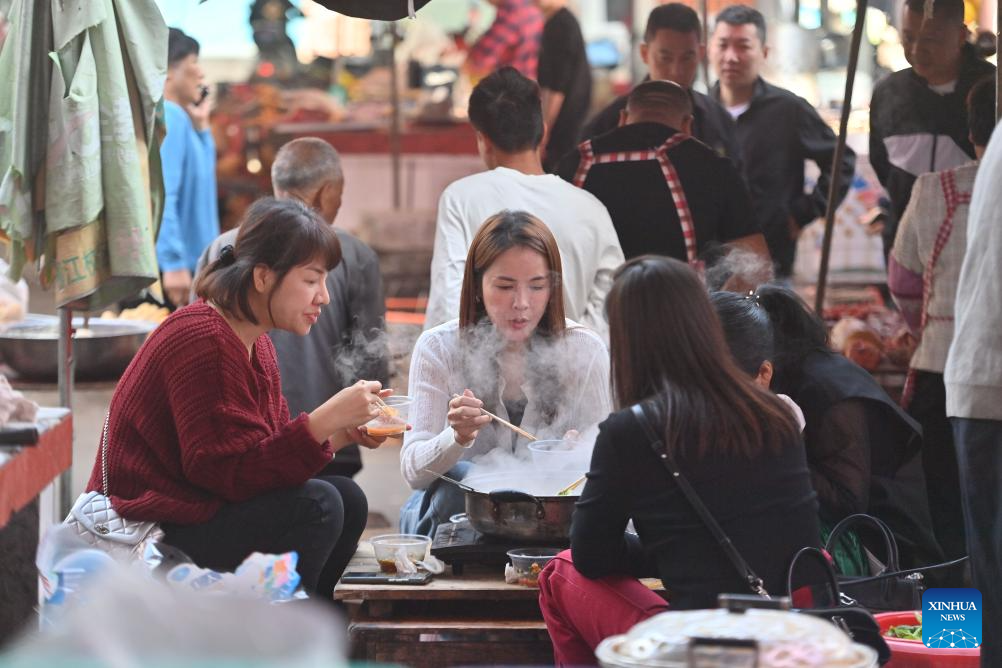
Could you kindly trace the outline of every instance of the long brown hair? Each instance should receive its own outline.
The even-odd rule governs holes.
[[[668,446],[703,456],[715,451],[751,457],[764,450],[777,451],[783,444],[796,441],[799,432],[790,411],[769,392],[757,386],[733,361],[720,324],[704,287],[692,268],[680,261],[660,256],[640,256],[623,265],[618,271],[606,303],[610,328],[611,368],[614,395],[620,408],[639,402],[649,401],[664,420]]]
[[[275,272],[277,279],[268,297],[267,306],[271,318],[271,301],[274,293],[291,269],[317,259],[330,271],[342,261],[340,244],[332,227],[320,218],[317,213],[298,200],[265,197],[254,202],[248,210],[240,227],[233,247],[225,247],[218,258],[200,274],[195,287],[196,295],[212,303],[229,316],[258,325],[248,297],[254,284],[254,268],[262,264]]]
[[[459,320],[460,329],[476,326],[488,317],[482,297],[482,282],[484,273],[502,253],[513,248],[522,247],[529,248],[539,253],[545,258],[550,277],[551,292],[546,309],[537,329],[538,334],[549,336],[562,334],[565,328],[561,260],[557,244],[551,232],[541,220],[525,212],[504,210],[487,219],[474,237],[467,256],[461,292]]]

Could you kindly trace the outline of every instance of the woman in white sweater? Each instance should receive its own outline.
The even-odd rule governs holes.
[[[490,453],[490,462],[530,462],[527,440],[481,413],[482,407],[542,439],[562,437],[568,430],[585,431],[607,416],[611,408],[608,352],[602,339],[592,331],[564,318],[561,258],[552,234],[541,221],[524,212],[503,211],[487,220],[474,238],[466,260],[459,317],[423,333],[412,354],[408,393],[415,399],[409,414],[414,429],[406,434],[401,456],[401,473],[415,492],[401,511],[401,531],[430,535],[452,514],[464,511],[463,493],[454,486],[440,481],[431,472],[460,479],[466,475],[472,461]]]

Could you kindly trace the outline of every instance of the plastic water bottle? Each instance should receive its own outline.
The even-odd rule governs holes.
[[[95,549],[75,550],[59,560],[52,569],[52,574],[55,578],[54,588],[51,594],[46,595],[42,608],[40,622],[43,629],[51,626],[67,606],[85,604],[86,596],[82,594],[90,583],[101,573],[117,567],[117,563],[105,552]]]

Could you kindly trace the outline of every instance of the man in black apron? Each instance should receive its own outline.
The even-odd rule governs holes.
[[[627,259],[649,253],[665,255],[695,264],[703,253],[715,245],[726,244],[743,247],[760,255],[768,263],[768,251],[753,214],[746,187],[733,163],[689,135],[693,122],[693,107],[687,91],[676,83],[665,81],[650,81],[638,85],[630,95],[618,128],[581,144],[578,153],[569,155],[559,164],[558,175],[595,195],[608,209]]]

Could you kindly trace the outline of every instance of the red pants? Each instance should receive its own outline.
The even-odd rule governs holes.
[[[602,640],[610,636],[624,633],[637,623],[668,609],[668,603],[631,576],[611,576],[595,580],[586,578],[575,569],[569,550],[565,550],[550,562],[539,575],[540,605],[553,646],[557,666],[596,666],[595,649]]]

